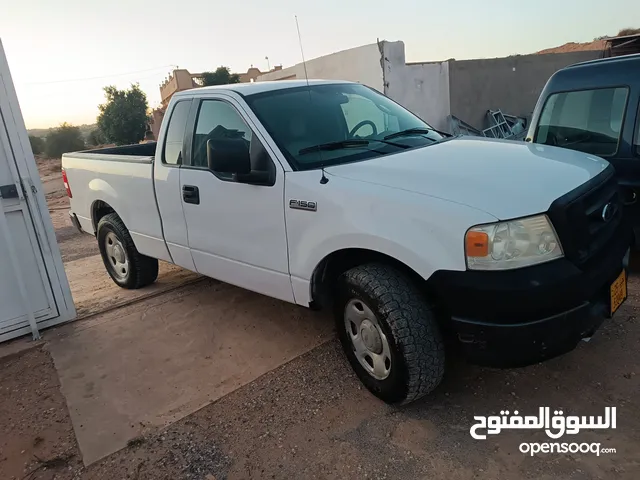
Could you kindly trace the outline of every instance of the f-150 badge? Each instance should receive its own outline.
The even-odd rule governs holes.
[[[289,202],[289,208],[310,211],[317,211],[317,202],[303,200],[291,199]]]

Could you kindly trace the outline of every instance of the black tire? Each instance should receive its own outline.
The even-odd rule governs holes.
[[[99,222],[97,230],[97,238],[100,251],[106,270],[116,284],[123,288],[130,289],[137,289],[154,283],[158,275],[158,260],[141,254],[137,250],[128,230],[120,218],[116,213],[106,214]],[[124,248],[129,267],[126,274],[118,276],[106,250],[105,239],[109,233],[113,233],[117,238]]]
[[[339,279],[336,286],[335,316],[338,334],[346,355],[353,369],[364,385],[377,397],[389,404],[407,404],[433,391],[441,381],[445,371],[445,353],[443,340],[434,315],[424,297],[407,277],[394,268],[381,264],[365,264],[347,271]],[[359,362],[345,322],[345,309],[352,300],[361,301],[375,314],[377,322],[389,345],[390,363],[388,376],[382,380],[375,378]]]

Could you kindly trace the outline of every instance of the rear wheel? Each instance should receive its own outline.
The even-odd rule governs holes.
[[[112,213],[102,217],[98,225],[97,239],[105,268],[115,283],[123,288],[136,289],[149,285],[157,279],[158,271],[158,260],[141,254],[137,250],[125,225],[117,214]]]
[[[338,281],[335,314],[338,333],[345,353],[352,367],[365,386],[378,397],[387,403],[398,404],[409,403],[429,393],[437,387],[443,377],[445,361],[444,344],[433,313],[424,298],[409,279],[397,270],[383,264],[366,264],[354,268],[344,273]]]

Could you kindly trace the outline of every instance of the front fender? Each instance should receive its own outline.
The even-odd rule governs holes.
[[[383,254],[396,260],[408,266],[426,280],[439,268],[431,259],[438,258],[442,259],[450,255],[450,251],[440,245],[433,245],[429,247],[433,257],[428,257],[407,242],[399,243],[396,239],[360,233],[349,233],[328,238],[323,242],[315,245],[308,253],[300,252],[302,263],[301,268],[305,273],[305,279],[310,280],[313,273],[323,260],[335,252],[348,249],[361,249],[368,250]]]
[[[474,225],[496,221],[495,216],[468,206],[421,194],[332,176],[327,184],[319,184],[316,171],[296,173],[287,177],[287,198],[317,200],[317,210],[312,212],[297,209],[285,208],[290,268],[297,303],[301,291],[305,296],[313,273],[322,260],[335,251],[351,248],[365,249],[384,254],[408,266],[427,281],[435,271],[443,269],[465,271],[464,237],[467,230]]]

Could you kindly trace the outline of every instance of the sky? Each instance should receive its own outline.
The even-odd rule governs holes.
[[[640,27],[640,0],[548,0],[524,1],[502,0],[435,2],[412,0],[334,0],[310,1],[272,0],[233,2],[214,0],[192,0],[185,2],[170,0],[141,1],[137,0],[0,0],[0,34],[27,127],[40,128],[55,126],[65,121],[75,124],[94,123],[104,96],[103,87],[110,84],[124,89],[136,81],[147,95],[151,108],[160,103],[159,85],[175,66],[194,72],[213,70],[222,64],[237,72],[244,72],[252,65],[266,71],[268,56],[270,65],[290,66],[301,61],[294,15],[298,15],[305,55],[309,59],[384,39],[405,41],[407,62],[499,57],[514,54],[527,54],[566,43],[591,41],[598,36],[614,34],[623,27]]]

